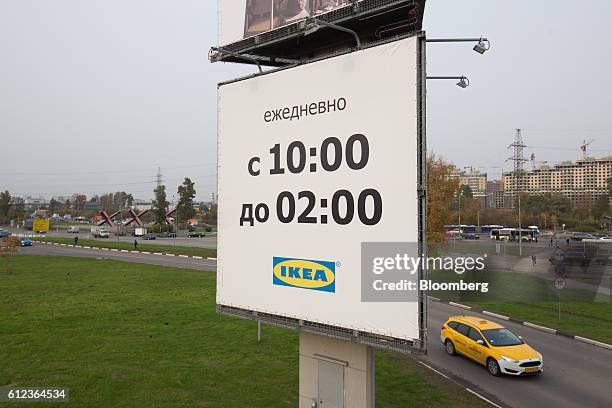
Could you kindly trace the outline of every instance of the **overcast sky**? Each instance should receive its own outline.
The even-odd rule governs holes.
[[[253,68],[207,62],[207,51],[217,40],[215,0],[0,0],[0,189],[21,195],[66,195],[78,192],[90,194],[125,190],[140,198],[151,198],[158,166],[162,168],[170,198],[185,175],[195,180],[199,199],[209,199],[215,188],[216,120],[216,82],[251,72]],[[468,75],[472,86],[464,90],[444,81],[430,81],[428,93],[428,148],[462,167],[471,165],[497,177],[511,152],[505,148],[512,142],[515,128],[523,128],[528,157],[535,152],[537,161],[578,160],[583,139],[596,139],[591,146],[593,156],[612,154],[612,60],[608,43],[612,35],[612,2],[608,0],[513,0],[428,0],[424,23],[429,37],[460,37],[485,35],[491,39],[493,49],[483,56],[473,53],[469,44],[430,44],[428,51],[428,75]]]

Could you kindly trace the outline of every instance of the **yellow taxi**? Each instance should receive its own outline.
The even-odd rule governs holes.
[[[487,367],[491,375],[498,376],[505,374],[518,376],[543,373],[543,356],[524,342],[521,337],[499,324],[476,316],[452,316],[442,325],[440,339],[449,355],[461,354]]]

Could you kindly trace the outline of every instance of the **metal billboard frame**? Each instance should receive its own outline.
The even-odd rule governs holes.
[[[261,322],[279,327],[294,329],[325,336],[407,354],[426,354],[426,348],[428,335],[427,326],[427,298],[426,291],[418,290],[418,314],[419,338],[413,341],[395,338],[352,329],[299,319],[217,304],[216,309],[219,314]],[[417,177],[418,185],[417,189],[418,205],[418,244],[419,254],[425,258],[427,254],[427,162],[426,139],[426,37],[425,32],[420,31],[416,33],[402,35],[387,40],[364,44],[361,50],[411,37],[417,37]],[[289,66],[270,70],[218,83],[218,87],[285,70],[342,55],[349,54],[352,50],[345,50]],[[418,280],[427,280],[427,270],[421,265],[418,272]]]
[[[335,26],[341,29],[346,30],[338,25],[349,25],[349,31],[354,31],[354,35],[375,35],[382,39],[382,33],[390,32],[401,33],[421,30],[423,16],[426,0],[350,0],[350,4],[345,5],[325,13],[312,17],[299,20],[290,24],[226,44],[221,44],[212,48],[209,56],[210,62],[227,62],[256,63],[271,66],[283,66],[302,61],[308,61],[313,55],[321,44],[315,40],[313,46],[309,45],[305,38],[317,37],[313,35],[306,37],[309,32],[308,24],[316,21],[328,26]],[[392,13],[396,13],[406,8],[417,10],[417,15],[399,21],[397,14],[388,23],[384,16]],[[299,50],[297,58],[288,58],[281,49]],[[367,25],[371,20],[378,21],[373,27]],[[334,37],[328,34],[320,37],[327,39]],[[344,46],[332,46],[336,50]],[[297,44],[288,44],[292,41],[297,41]]]

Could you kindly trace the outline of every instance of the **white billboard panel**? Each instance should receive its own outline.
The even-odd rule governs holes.
[[[219,0],[218,4],[219,14],[219,42],[221,46],[293,23],[304,18],[320,15],[350,4],[351,0]]]
[[[419,339],[418,302],[363,302],[361,296],[361,242],[418,242],[417,103],[417,38],[410,38],[307,65],[219,86],[218,177],[219,218],[217,303],[224,306],[266,313],[407,340]]]

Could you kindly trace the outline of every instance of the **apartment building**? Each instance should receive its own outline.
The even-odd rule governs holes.
[[[592,206],[599,196],[608,195],[608,180],[612,175],[612,155],[601,159],[589,158],[574,162],[568,161],[552,166],[545,165],[532,170],[526,170],[517,178],[513,172],[505,173],[503,178],[504,184],[504,195],[507,201],[512,203],[518,191],[530,194],[542,194],[546,193],[561,194],[569,198],[574,205]]]

